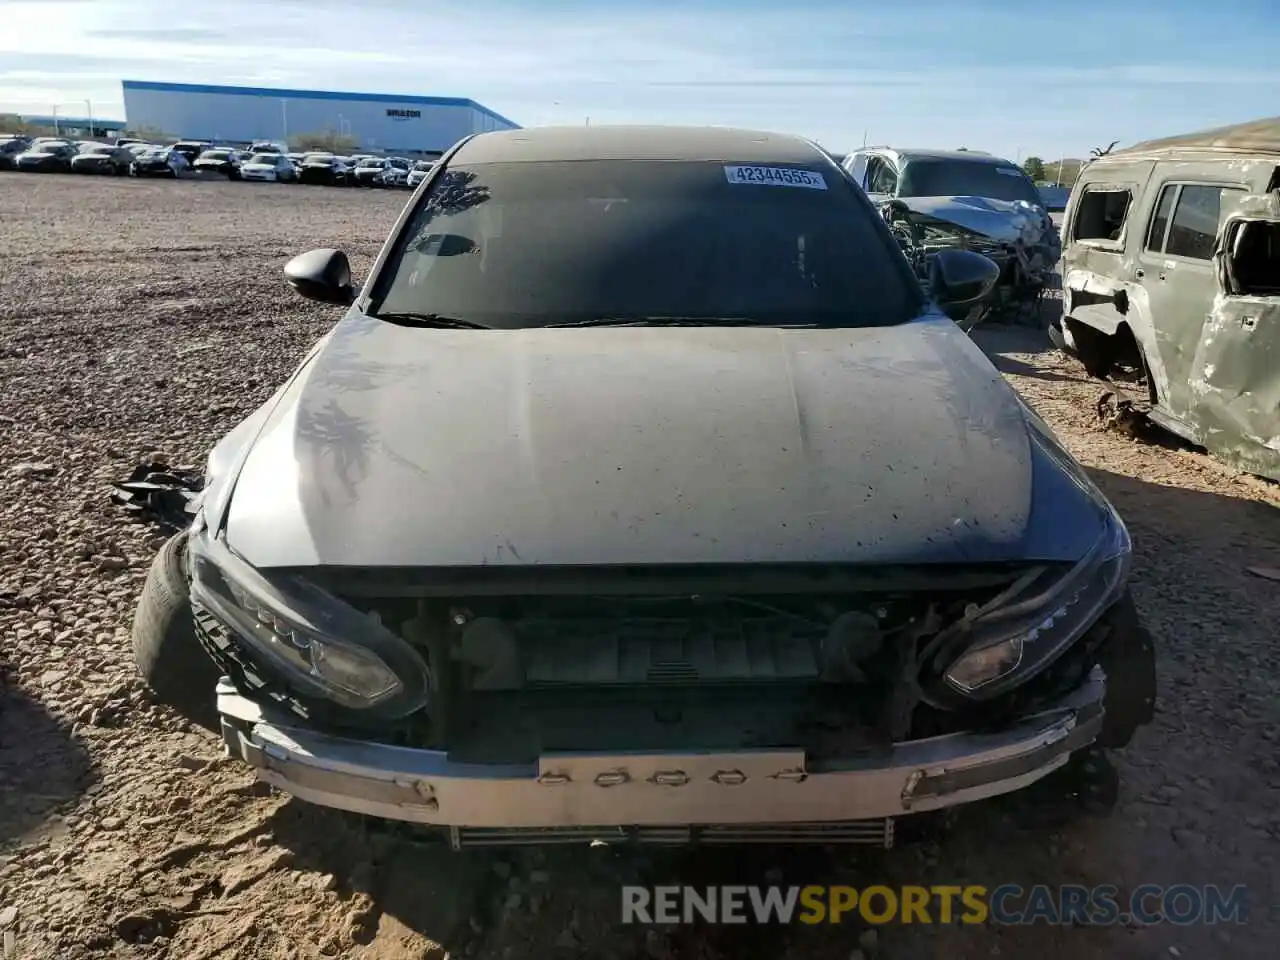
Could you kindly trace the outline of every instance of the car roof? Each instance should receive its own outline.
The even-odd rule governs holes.
[[[811,163],[826,159],[826,155],[813,144],[798,137],[743,129],[708,127],[606,125],[573,127],[544,127],[484,133],[464,142],[452,159],[453,163],[607,160],[730,160],[747,163]]]
[[[1105,155],[1103,159],[1110,157],[1128,158],[1138,155],[1165,154],[1182,152],[1195,153],[1249,153],[1280,154],[1280,117],[1272,117],[1208,129],[1187,134],[1145,141]]]
[[[980,163],[991,165],[1016,166],[1006,159],[983,151],[963,150],[948,150],[929,148],[908,148],[883,147],[867,149],[893,154],[901,160],[943,160]]]

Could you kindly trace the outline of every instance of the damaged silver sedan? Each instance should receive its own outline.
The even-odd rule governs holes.
[[[1000,267],[1000,278],[988,296],[978,303],[947,311],[966,331],[988,317],[1014,318],[1035,306],[1050,283],[1061,251],[1057,230],[1033,181],[1015,164],[987,153],[966,150],[952,151],[871,147],[854,152],[843,159],[844,168],[874,199],[926,286],[930,280],[932,256],[941,250],[969,249],[990,258]]]
[[[1127,590],[1131,541],[1115,509],[942,309],[985,297],[997,269],[971,251],[941,252],[930,302],[874,205],[821,149],[805,140],[732,130],[604,127],[493,132],[462,141],[430,171],[361,287],[340,251],[316,250],[292,260],[285,274],[301,295],[349,308],[275,396],[213,449],[195,523],[157,557],[134,627],[142,674],[164,699],[194,714],[208,706],[229,750],[271,784],[314,803],[442,828],[456,845],[587,840],[892,842],[895,818],[1012,792],[1127,740],[1152,715],[1154,652]]]

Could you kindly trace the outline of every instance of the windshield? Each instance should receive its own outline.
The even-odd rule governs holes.
[[[212,160],[223,161],[231,158],[231,152],[224,150],[207,150],[200,155],[200,159],[207,160]]]
[[[368,158],[361,160],[359,166],[367,168],[378,167],[382,167],[386,161],[379,158]]]
[[[331,163],[334,159],[333,155],[320,153],[307,154],[302,158],[302,162],[307,164],[318,163]]]
[[[275,166],[278,162],[281,155],[269,153],[256,153],[250,158],[249,162],[253,164],[262,164],[271,166]]]
[[[591,161],[466,164],[446,170],[414,213],[388,270],[380,314],[435,314],[493,327],[518,328],[606,319],[748,320],[762,324],[886,325],[902,322],[917,314],[923,297],[881,224],[837,173],[819,168],[735,167],[716,162]],[[730,181],[741,169],[757,172],[758,182]],[[801,186],[801,169],[811,186]]]
[[[413,169],[414,171],[427,172],[431,170],[434,165],[432,162],[426,161],[419,161],[414,164]]]
[[[94,155],[111,154],[115,152],[115,148],[107,145],[90,145],[81,149],[81,153],[87,155]]]
[[[1042,203],[1040,196],[1031,180],[1017,167],[1010,165],[958,160],[910,160],[906,165],[898,192],[903,197],[976,196],[1005,201],[1026,201],[1038,205]]]

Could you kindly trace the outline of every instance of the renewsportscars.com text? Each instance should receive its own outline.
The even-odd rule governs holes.
[[[674,886],[622,887],[622,919],[623,923],[662,924],[694,923],[821,924],[857,920],[872,924],[916,924],[1093,925],[1169,923],[1179,925],[1247,922],[1248,907],[1245,887],[1140,885],[1124,893],[1116,886],[1038,885],[1025,888],[1014,883],[991,888],[976,885],[888,886],[727,886],[700,888]]]

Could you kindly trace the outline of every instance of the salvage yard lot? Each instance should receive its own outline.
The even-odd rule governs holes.
[[[1025,957],[1272,957],[1280,919],[1280,717],[1280,584],[1247,568],[1280,568],[1280,491],[1190,452],[1098,431],[1092,409],[1099,387],[1025,328],[979,329],[976,339],[1112,498],[1134,534],[1134,595],[1158,642],[1160,682],[1156,719],[1120,758],[1121,800],[1111,818],[1058,821],[1028,797],[961,811],[952,831],[884,853],[840,849],[723,851],[560,849],[456,854],[258,789],[243,770],[221,760],[220,743],[151,703],[134,672],[128,646],[128,624],[159,534],[112,509],[107,488],[148,452],[164,451],[177,463],[202,465],[210,444],[271,393],[338,313],[290,294],[279,272],[289,256],[313,247],[343,247],[363,276],[406,198],[405,194],[203,182],[162,182],[0,174],[0,684],[0,912],[16,908],[20,956],[214,958],[475,956],[479,957],[824,958]],[[1103,929],[889,926],[870,933],[853,921],[836,927],[676,929],[620,928],[620,886],[628,883],[935,884],[1246,884],[1251,922],[1220,927],[1118,926]]]

